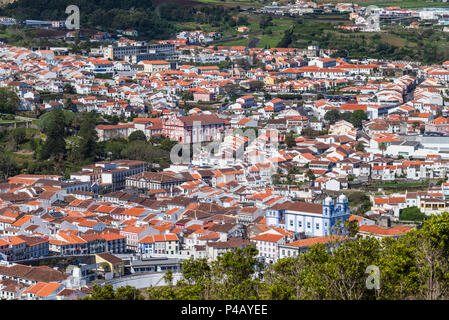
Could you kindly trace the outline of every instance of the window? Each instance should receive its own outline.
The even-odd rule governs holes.
[[[302,222],[300,221],[298,221],[298,227],[302,227]]]
[[[311,223],[309,222],[307,222],[307,228],[311,228]]]
[[[290,220],[290,226],[293,226],[293,220]]]
[[[317,231],[319,228],[319,224],[317,222],[316,227]]]

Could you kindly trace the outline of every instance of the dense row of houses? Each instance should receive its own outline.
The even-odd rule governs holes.
[[[15,175],[0,184],[0,285],[0,296],[10,299],[54,299],[84,296],[88,291],[78,275],[89,268],[64,273],[49,267],[27,268],[19,262],[49,257],[96,256],[95,267],[109,265],[110,277],[123,276],[124,262],[118,256],[173,259],[205,258],[211,261],[231,250],[255,245],[260,260],[268,264],[283,258],[300,254],[316,243],[330,248],[342,241],[351,241],[343,222],[357,221],[360,237],[400,237],[413,227],[384,225],[384,218],[396,223],[402,209],[413,207],[428,215],[447,211],[449,192],[447,181],[449,172],[448,107],[449,62],[431,66],[410,62],[332,58],[335,51],[312,46],[305,49],[287,48],[251,48],[239,46],[199,46],[220,35],[201,32],[181,32],[176,40],[163,40],[151,45],[123,37],[113,45],[94,51],[94,56],[60,55],[51,50],[36,50],[0,45],[0,86],[13,88],[18,94],[22,110],[47,110],[69,107],[76,111],[94,111],[102,115],[122,117],[120,121],[95,126],[100,141],[128,137],[139,130],[148,138],[165,137],[175,142],[170,167],[156,172],[151,163],[135,160],[100,161],[84,166],[67,179],[57,175]],[[372,208],[363,216],[353,215],[345,190],[373,184],[421,182],[426,181],[425,191],[387,194],[381,190],[375,195],[369,193]],[[63,99],[41,103],[41,93],[63,93],[68,90],[75,95],[71,102]],[[198,66],[190,57],[218,65]],[[44,278],[30,276],[35,270],[52,275]],[[143,272],[156,271],[152,266],[135,266]],[[228,68],[220,68],[219,61],[230,61]],[[238,62],[243,59],[249,63],[244,69]],[[239,87],[232,95],[228,89]],[[355,122],[360,114],[367,117]],[[350,10],[345,5],[337,10]]]

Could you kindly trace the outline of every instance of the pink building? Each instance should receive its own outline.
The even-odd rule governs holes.
[[[184,144],[206,142],[216,140],[214,139],[219,139],[222,132],[230,127],[230,123],[223,119],[222,119],[215,115],[189,115],[191,116],[173,117],[163,120],[163,135]]]
[[[215,99],[215,94],[206,89],[200,88],[193,90],[193,100],[196,102],[200,101],[209,102]]]
[[[425,131],[428,132],[438,132],[445,133],[449,134],[449,119],[441,116],[431,121],[425,125]]]

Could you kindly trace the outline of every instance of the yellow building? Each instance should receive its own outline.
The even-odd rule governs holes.
[[[123,260],[109,253],[105,252],[103,253],[99,253],[95,254],[95,260],[96,264],[100,264],[105,270],[107,272],[111,272],[113,273],[113,277],[118,277],[124,275],[124,264]]]
[[[444,199],[437,197],[434,197],[430,198],[419,198],[418,203],[418,207],[420,211],[428,215],[440,213],[445,212],[449,212],[449,199]]]
[[[281,82],[281,78],[277,76],[268,76],[264,78],[264,83],[267,85],[273,85]]]

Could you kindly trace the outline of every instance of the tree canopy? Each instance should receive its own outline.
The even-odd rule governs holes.
[[[128,140],[129,142],[138,141],[146,141],[146,137],[143,131],[139,130],[137,130],[133,132],[128,136]]]
[[[18,109],[20,102],[19,98],[16,93],[12,88],[8,87],[4,87],[0,88],[0,113],[15,114]]]
[[[113,289],[112,285],[106,283],[102,289],[99,285],[94,285],[93,289],[93,293],[89,295],[81,300],[144,300],[143,296],[138,289],[131,286],[120,287],[116,290]]]
[[[413,207],[405,208],[401,210],[399,217],[400,220],[413,221],[422,221],[426,219],[427,218],[426,214],[421,212],[416,206]]]
[[[324,115],[324,119],[330,123],[330,124],[334,124],[336,122],[340,120],[344,120],[352,123],[351,119],[352,115],[351,112],[345,111],[347,112],[340,113],[340,111],[336,109],[333,109],[329,111]]]
[[[65,134],[65,119],[63,111],[60,109],[56,109],[50,112],[46,124],[44,128],[44,132],[46,133],[47,137],[44,143],[39,157],[43,160],[49,159],[50,157],[54,157],[61,158],[65,156],[66,152],[66,143],[64,138]]]
[[[96,122],[95,117],[95,113],[91,113],[84,114],[81,120],[79,134],[80,140],[78,145],[74,154],[79,162],[83,162],[90,163],[94,161],[97,154],[97,147],[96,142],[98,138],[97,133],[95,127]]]
[[[277,260],[274,264],[263,267],[256,257],[258,251],[253,247],[226,252],[215,261],[209,262],[205,259],[185,260],[182,266],[182,278],[175,286],[154,287],[147,289],[150,299],[302,299],[311,299],[315,300],[328,299],[346,300],[449,299],[449,262],[447,258],[449,251],[449,213],[444,213],[425,220],[421,229],[415,229],[398,238],[389,237],[379,240],[373,237],[364,238],[356,236],[345,240],[310,246],[307,251],[298,255]],[[367,283],[371,270],[379,269],[379,287],[369,288]]]
[[[362,110],[355,110],[352,114],[350,120],[354,127],[359,128],[363,127],[362,126],[362,122],[368,120],[368,118],[366,112]]]

